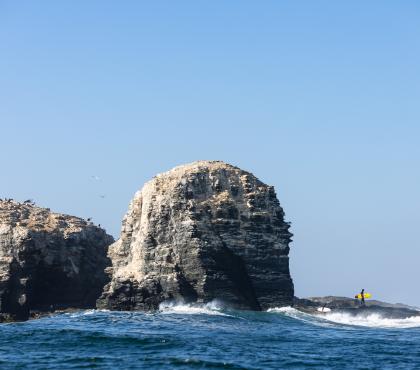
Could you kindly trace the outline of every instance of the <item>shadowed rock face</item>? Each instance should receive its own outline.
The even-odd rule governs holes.
[[[106,286],[97,307],[121,310],[143,310],[156,309],[163,300],[179,300],[185,302],[207,302],[217,298],[238,308],[258,310],[274,306],[291,304],[293,300],[293,285],[289,272],[289,245],[291,234],[273,187],[264,184],[251,174],[225,163],[217,161],[201,161],[177,167],[170,171],[159,175],[144,185],[143,189],[136,194],[123,221],[121,238],[108,249],[113,267],[107,270],[113,280]]]
[[[10,201],[0,201],[0,320],[23,320],[29,317],[30,311],[47,311],[68,308],[93,308],[104,286],[109,281],[103,270],[111,263],[106,255],[108,245],[113,242],[113,238],[105,233],[105,231],[79,218],[50,212],[49,209],[36,207],[28,203],[19,203]]]

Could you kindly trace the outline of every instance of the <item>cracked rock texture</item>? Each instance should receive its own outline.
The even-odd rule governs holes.
[[[49,209],[36,207],[30,202],[20,203],[10,200],[0,200],[0,321],[28,319],[32,311],[51,311],[56,309],[77,308],[94,308],[96,301],[108,279],[103,269],[111,264],[106,255],[108,246],[113,242],[113,238],[102,229],[80,218],[51,212]]]
[[[161,302],[171,300],[175,301],[204,303],[216,299],[238,308],[257,310],[292,304],[294,290],[289,271],[289,244],[292,236],[273,187],[263,183],[250,173],[220,161],[200,161],[177,167],[168,172],[158,175],[144,185],[143,189],[136,194],[123,221],[120,239],[110,246],[109,255],[113,267],[106,269],[111,278],[98,302],[98,307],[119,310],[156,310]]]

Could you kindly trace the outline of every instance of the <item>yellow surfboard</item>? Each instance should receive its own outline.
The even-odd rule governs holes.
[[[371,298],[371,294],[369,293],[364,293],[363,295],[365,299]],[[356,295],[355,298],[360,299],[362,299],[362,294],[360,293]]]

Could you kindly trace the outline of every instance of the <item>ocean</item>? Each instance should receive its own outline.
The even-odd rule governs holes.
[[[402,320],[386,319],[374,314],[364,317],[357,317],[331,312],[322,317],[302,313],[290,307],[272,309],[267,312],[238,311],[222,308],[217,302],[201,306],[177,305],[164,305],[157,313],[129,312],[115,312],[91,310],[57,314],[39,319],[25,322],[0,324],[0,369],[211,369],[420,369],[420,316]]]

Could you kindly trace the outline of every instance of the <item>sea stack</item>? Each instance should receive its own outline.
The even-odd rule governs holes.
[[[199,161],[178,167],[152,178],[135,196],[123,221],[120,239],[110,246],[108,255],[113,265],[107,269],[111,279],[98,302],[98,307],[116,310],[155,310],[164,301],[191,303],[204,303],[214,300],[219,300],[235,308],[257,310],[292,304],[294,291],[293,284],[289,271],[289,245],[292,235],[289,231],[289,223],[284,221],[284,214],[273,187],[263,183],[250,173],[220,161]]]
[[[49,209],[37,207],[30,202],[19,203],[9,199],[0,201],[0,321],[28,319],[32,311],[43,312],[71,308],[94,308],[97,299],[100,295],[103,287],[108,281],[104,269],[111,263],[107,257],[107,247],[113,242],[113,238],[102,229],[80,218],[51,212]]]

